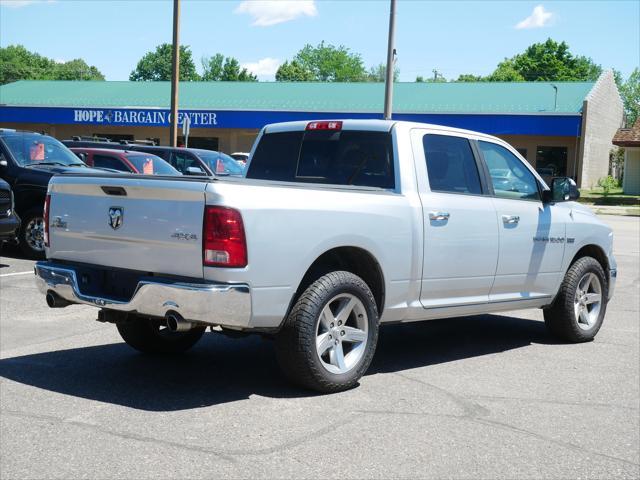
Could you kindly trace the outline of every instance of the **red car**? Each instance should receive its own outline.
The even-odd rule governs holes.
[[[83,148],[79,147],[69,149],[73,152],[90,167],[107,169],[130,173],[153,175],[180,175],[182,174],[160,157],[152,154],[137,151],[119,150],[96,148]]]

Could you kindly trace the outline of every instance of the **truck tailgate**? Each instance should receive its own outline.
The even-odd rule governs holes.
[[[51,196],[49,219],[49,258],[127,269],[197,278],[203,277],[202,254],[202,230],[206,181],[144,177],[132,177],[56,176],[51,181],[49,188]]]

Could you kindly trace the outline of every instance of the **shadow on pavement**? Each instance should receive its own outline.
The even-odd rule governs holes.
[[[218,334],[206,334],[197,346],[186,354],[175,356],[150,356],[139,354],[123,343],[111,344],[41,353],[0,360],[0,376],[17,382],[60,393],[148,411],[173,411],[203,407],[245,399],[254,394],[276,398],[311,397],[314,393],[292,387],[280,373],[270,341],[254,336],[233,340]],[[503,316],[484,315],[474,317],[456,318],[404,325],[382,327],[376,355],[368,374],[393,372],[447,362],[524,347],[534,343],[550,343],[543,322]]]

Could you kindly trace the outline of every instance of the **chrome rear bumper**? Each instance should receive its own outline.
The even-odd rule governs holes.
[[[251,316],[251,298],[249,285],[243,284],[203,283],[189,283],[160,278],[138,282],[132,297],[128,301],[85,295],[81,292],[75,271],[72,266],[62,266],[46,261],[35,264],[35,274],[39,290],[44,294],[53,293],[70,303],[90,305],[106,309],[157,317],[163,317],[170,311],[177,312],[186,320],[211,325],[217,325],[248,328]]]

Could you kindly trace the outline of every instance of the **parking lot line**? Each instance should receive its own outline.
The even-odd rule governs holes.
[[[31,271],[26,271],[24,272],[16,272],[4,274],[0,274],[0,278],[14,276],[24,275],[28,274],[32,274],[35,272]]]

